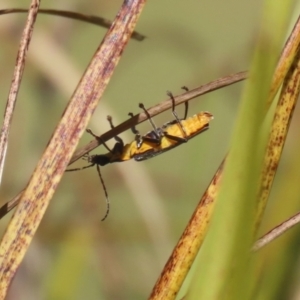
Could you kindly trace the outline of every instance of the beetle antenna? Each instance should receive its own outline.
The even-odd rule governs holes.
[[[93,162],[93,164],[79,168],[69,169],[64,170],[67,172],[74,171],[78,171],[89,168],[94,166],[95,165]]]
[[[106,212],[104,216],[101,220],[102,221],[104,221],[107,217],[109,213],[110,209],[110,202],[108,196],[107,190],[105,185],[104,182],[104,181],[101,174],[99,165],[98,164],[96,165],[98,174],[103,188],[106,200],[106,205],[107,207]]]
[[[66,172],[77,171],[83,170],[94,166],[96,164],[90,160],[88,159],[90,159],[90,155],[88,153],[86,154],[81,158],[88,161],[89,162],[91,162],[91,164],[83,167],[78,168],[68,169],[65,170]]]

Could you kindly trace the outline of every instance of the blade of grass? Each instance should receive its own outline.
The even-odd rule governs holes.
[[[86,71],[76,89],[49,143],[32,176],[25,190],[21,196],[20,202],[6,230],[1,242],[0,255],[0,299],[4,299],[11,281],[32,239],[53,194],[77,145],[79,139],[82,134],[104,91],[134,28],[141,11],[145,4],[145,0],[125,0],[111,28],[106,35],[103,41],[97,50]]]

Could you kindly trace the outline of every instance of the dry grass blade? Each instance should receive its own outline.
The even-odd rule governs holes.
[[[60,16],[72,19],[78,20],[92,24],[104,27],[104,28],[108,28],[112,25],[111,21],[101,17],[92,15],[87,15],[75,12],[69,11],[50,9],[39,9],[39,14],[43,14],[50,15]],[[0,15],[16,13],[25,13],[29,11],[25,9],[15,8],[11,8],[13,9],[6,9],[0,10]],[[147,37],[135,31],[132,34],[131,38],[136,40],[138,41],[142,41]]]
[[[165,266],[163,271],[160,277],[156,283],[149,298],[150,299],[173,299],[178,292],[200,248],[208,227],[216,198],[219,188],[225,161],[224,160],[214,176],[209,186],[200,201],[194,213],[168,261]]]
[[[86,71],[76,89],[53,135],[26,188],[22,195],[16,211],[7,228],[1,243],[0,255],[1,259],[0,276],[0,299],[4,298],[10,283],[33,237],[54,192],[77,145],[78,141],[98,103],[99,99],[104,91],[135,26],[142,9],[145,4],[145,0],[126,0],[123,4],[110,30],[109,30],[100,46],[97,50]]]
[[[257,226],[259,224],[267,202],[274,178],[276,173],[283,149],[295,106],[299,96],[300,90],[300,48],[298,52],[284,82],[280,97],[273,120],[272,128],[267,148],[267,150],[264,162],[264,170],[262,176],[260,195],[260,200],[258,204],[257,221]]]
[[[256,227],[257,229],[261,221],[277,169],[291,120],[293,113],[299,94],[299,72],[300,64],[299,60],[300,56],[299,46],[300,36],[299,18],[296,26],[295,27],[293,33],[293,40],[297,40],[297,44],[293,46],[298,52],[293,52],[289,55],[293,55],[291,68],[288,72],[284,82],[279,101],[277,105],[270,136],[267,147],[266,155],[264,161],[264,166],[261,183],[259,201],[257,211]],[[285,50],[283,53],[288,60],[291,60],[291,57],[286,57]],[[298,31],[294,31],[296,27]],[[290,67],[288,63],[287,67]],[[289,44],[291,37],[288,42]]]
[[[277,92],[291,65],[293,61],[295,55],[300,44],[300,17],[298,17],[298,19],[286,43],[279,60],[274,76],[269,98],[267,104],[270,106]]]
[[[36,0],[32,0],[29,11],[26,23],[23,32],[21,39],[15,67],[11,86],[4,115],[4,119],[1,132],[0,143],[0,182],[1,182],[4,165],[5,161],[8,139],[9,130],[19,90],[25,65],[25,61],[34,26],[40,3],[40,1]]]

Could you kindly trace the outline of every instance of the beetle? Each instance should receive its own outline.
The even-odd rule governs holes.
[[[106,199],[107,207],[106,213],[102,220],[105,220],[109,213],[110,205],[106,188],[101,174],[100,167],[110,163],[127,161],[128,160],[133,159],[137,161],[143,161],[168,151],[178,146],[205,131],[209,128],[209,122],[213,119],[213,115],[208,112],[201,112],[187,119],[188,105],[187,101],[185,104],[185,111],[184,118],[179,119],[175,109],[175,100],[171,92],[167,92],[172,102],[172,113],[174,117],[174,120],[168,122],[159,127],[156,126],[147,110],[141,102],[139,106],[145,113],[153,129],[144,135],[141,135],[134,125],[131,129],[135,136],[135,140],[125,146],[123,141],[118,135],[113,138],[117,141],[111,150],[100,137],[96,135],[88,128],[87,132],[97,139],[101,141],[105,147],[109,152],[105,154],[100,154],[90,155],[88,154],[84,157],[90,164],[81,168],[69,169],[65,171],[77,171],[96,166],[104,191]],[[114,128],[112,117],[108,116],[107,118],[112,129]],[[128,114],[133,117],[132,113]]]
[[[174,115],[175,119],[166,123],[160,127],[156,127],[150,115],[142,103],[139,105],[146,114],[153,128],[153,130],[141,136],[134,126],[131,131],[135,134],[135,140],[130,143],[125,145],[122,139],[118,136],[114,137],[116,142],[112,150],[108,148],[104,141],[103,143],[109,152],[105,154],[88,155],[87,160],[91,164],[79,169],[88,168],[97,165],[103,166],[110,163],[127,161],[128,160],[133,159],[137,161],[142,161],[151,158],[168,151],[184,143],[203,132],[209,128],[209,123],[214,117],[208,112],[201,112],[187,119],[186,118],[188,108],[186,104],[185,117],[180,120],[175,110],[175,103],[174,98],[170,92],[169,94],[173,103],[172,108],[172,114]],[[86,131],[96,138],[102,140],[89,129]],[[114,128],[111,117],[108,115],[108,120],[112,129]],[[78,168],[70,170],[79,170]],[[129,115],[133,116],[131,112]]]

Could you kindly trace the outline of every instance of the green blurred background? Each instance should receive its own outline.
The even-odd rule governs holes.
[[[106,222],[100,222],[106,210],[103,191],[95,168],[65,175],[50,205],[12,285],[8,299],[144,299],[148,296],[164,265],[182,232],[202,194],[227,151],[243,84],[240,83],[191,101],[189,116],[201,111],[210,111],[214,116],[210,130],[178,148],[145,162],[139,163],[133,161],[106,166],[102,170],[111,203],[111,212]],[[165,100],[167,89],[178,95],[183,85],[192,89],[220,77],[248,69],[260,21],[261,1],[232,0],[226,1],[161,1],[148,1],[136,29],[148,37],[142,42],[131,40],[89,126],[96,133],[105,133],[109,128],[105,116],[112,115],[116,124],[126,120],[128,112],[139,113],[138,103],[142,102],[149,107]],[[36,24],[10,134],[8,153],[0,195],[2,204],[12,198],[24,188],[56,125],[77,83],[105,33],[107,29],[60,17],[40,15]],[[1,69],[0,92],[2,100],[1,112],[4,110],[22,30],[26,18],[25,14],[0,16],[0,59]],[[74,1],[43,1],[41,7],[70,10],[113,19],[123,1]],[[279,176],[275,184],[287,175],[290,168],[299,118],[295,117],[292,126]],[[298,202],[292,209],[280,210],[270,209],[272,217],[266,224],[266,229],[297,211]],[[0,8],[28,7],[30,1],[2,1]],[[172,118],[171,112],[166,112],[154,119],[159,126]],[[125,142],[131,142],[134,136],[129,131],[121,135]],[[151,129],[147,121],[138,127],[142,133]],[[3,232],[9,220],[10,216],[1,220],[0,227]],[[86,133],[80,142],[81,146],[92,139]],[[101,147],[94,153],[105,153],[105,149]],[[79,161],[74,166],[82,166],[85,162]],[[178,113],[183,114],[183,107],[178,107]],[[297,14],[296,10],[291,25],[295,22]],[[275,204],[278,194],[273,194]]]

